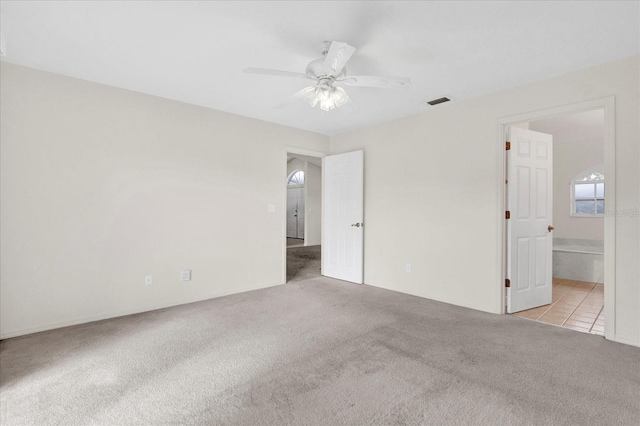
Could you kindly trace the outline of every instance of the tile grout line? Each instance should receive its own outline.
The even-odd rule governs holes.
[[[550,306],[549,311],[553,305],[554,306],[567,296],[575,287],[577,285],[577,281],[574,282],[574,283],[568,291],[555,302]],[[561,328],[562,326],[567,319],[573,314],[573,310],[569,315],[563,322],[564,323],[560,324]],[[541,318],[542,316],[538,317]],[[546,310],[545,313],[546,315]]]
[[[549,307],[539,316],[535,319],[535,321],[539,321],[549,310],[559,302],[569,293],[570,293],[573,288],[574,288],[577,283],[574,283],[570,290],[569,290],[562,296],[557,300],[549,305]],[[552,292],[553,290],[553,283],[552,285]]]
[[[591,291],[591,289],[577,305],[575,308],[563,322],[560,327],[564,327],[565,324],[577,310],[587,298]]]
[[[571,313],[567,319],[563,322],[561,326],[565,326],[564,325],[582,305],[589,297],[591,295],[597,284],[598,283],[593,283],[593,285],[589,291],[576,307]],[[589,328],[589,332],[590,332],[594,325],[603,308],[604,307],[601,307],[598,314],[591,324]]]
[[[535,321],[537,321],[543,316],[554,306],[557,301],[553,303],[549,305],[549,306],[542,314],[537,317],[536,317]]]
[[[590,333],[595,334],[597,334],[593,332],[593,328],[598,320],[600,318],[604,311],[604,302],[603,305],[599,311],[589,331]],[[595,287],[594,285],[594,291],[597,286],[598,285],[597,283]],[[601,284],[604,286],[604,283]]]
[[[595,319],[589,330],[590,334],[592,331],[594,326],[597,321],[597,320],[600,316],[604,308],[603,306],[598,313],[598,314]]]
[[[601,314],[604,308],[604,306],[602,306],[599,310],[597,315],[595,317],[589,329],[589,333],[591,333],[593,329],[597,320]],[[592,289],[587,296],[587,298],[592,295],[598,284],[596,282]]]

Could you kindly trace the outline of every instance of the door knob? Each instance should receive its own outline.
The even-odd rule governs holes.
[[[547,229],[548,229],[548,232],[551,232],[554,228],[553,226],[549,225]]]
[[[350,225],[353,227],[359,227],[364,225],[360,223],[359,223],[355,223]]]

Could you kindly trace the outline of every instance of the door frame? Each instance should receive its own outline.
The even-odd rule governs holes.
[[[497,122],[497,139],[499,156],[498,187],[500,212],[506,211],[506,155],[505,144],[508,127],[519,123],[599,109],[604,109],[604,165],[606,184],[606,206],[604,221],[604,283],[605,338],[609,340],[615,340],[615,285],[615,262],[616,258],[615,245],[616,216],[615,211],[616,202],[615,145],[615,96],[609,96],[592,100],[543,109],[499,118]],[[497,276],[501,276],[499,313],[506,314],[506,291],[505,282],[507,266],[506,233],[506,219],[504,213],[500,213],[498,221],[498,245],[501,249],[502,253]]]
[[[281,222],[283,226],[283,231],[282,246],[281,250],[282,254],[281,269],[281,283],[286,285],[287,240],[286,242],[287,234],[287,179],[288,175],[287,168],[287,158],[288,154],[296,154],[318,158],[323,158],[329,154],[320,151],[316,151],[289,146],[285,146],[282,156],[283,160],[281,162],[283,169],[282,175],[283,177],[281,200],[283,208],[281,210]],[[321,186],[324,187],[324,173],[321,174]],[[305,186],[305,209],[307,205],[307,192]],[[321,216],[321,228],[323,225],[323,219]],[[306,219],[305,217],[305,237],[306,235]],[[325,202],[321,199],[321,203]]]

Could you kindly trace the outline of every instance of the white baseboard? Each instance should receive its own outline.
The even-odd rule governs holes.
[[[244,287],[235,291],[231,291],[221,292],[194,298],[189,298],[168,302],[161,303],[128,310],[119,311],[86,317],[72,319],[65,321],[38,325],[15,330],[11,330],[0,333],[0,340],[61,328],[71,326],[114,318],[162,309],[216,298],[251,291],[272,287],[283,284],[282,282],[277,282],[264,285],[248,287]]]
[[[626,337],[624,336],[616,335],[613,340],[613,341],[624,344],[637,347],[640,347],[640,342],[631,338]]]

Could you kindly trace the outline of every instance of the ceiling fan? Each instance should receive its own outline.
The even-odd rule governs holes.
[[[382,88],[393,88],[407,86],[412,82],[409,78],[365,75],[347,75],[345,65],[357,49],[344,42],[332,41],[323,42],[321,54],[325,57],[311,61],[308,65],[304,74],[295,72],[258,68],[245,68],[244,73],[269,75],[307,79],[315,82],[315,84],[304,88],[289,98],[289,100],[302,99],[313,107],[317,105],[324,111],[329,111],[345,104],[349,101],[349,97],[342,85],[357,87]]]

